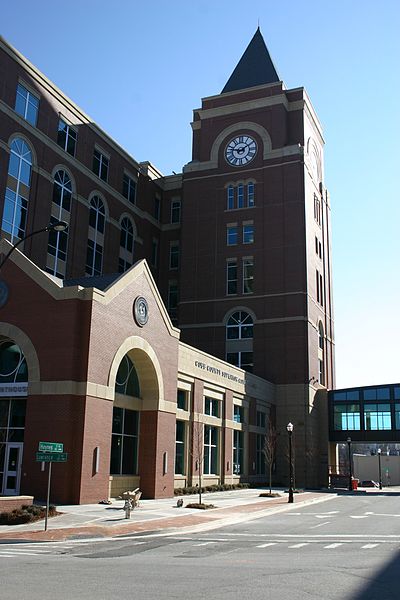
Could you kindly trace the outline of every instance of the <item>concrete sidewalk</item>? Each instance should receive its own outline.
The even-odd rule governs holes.
[[[229,524],[262,517],[268,514],[290,510],[308,504],[328,500],[336,495],[331,492],[303,492],[296,494],[294,504],[288,504],[286,492],[279,490],[273,490],[281,495],[276,498],[263,498],[258,495],[267,490],[247,489],[207,494],[203,494],[202,501],[207,504],[213,504],[216,508],[205,510],[185,508],[188,503],[198,501],[198,495],[183,496],[183,507],[177,508],[177,497],[158,500],[140,500],[140,506],[131,511],[131,518],[126,520],[123,508],[124,502],[118,499],[113,500],[111,505],[96,504],[86,505],[58,506],[58,511],[64,514],[48,519],[48,530],[44,532],[44,521],[12,526],[0,526],[0,543],[6,543],[12,540],[25,541],[64,541],[70,539],[107,537],[149,533],[170,533],[177,530],[198,531],[220,527]]]

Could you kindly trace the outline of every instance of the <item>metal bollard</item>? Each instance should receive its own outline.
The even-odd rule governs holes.
[[[126,498],[125,501],[124,505],[125,515],[125,519],[130,519],[131,511],[131,502],[129,498]]]

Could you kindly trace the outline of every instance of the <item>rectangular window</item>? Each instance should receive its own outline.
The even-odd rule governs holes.
[[[123,177],[123,192],[122,190],[123,195],[131,204],[135,204],[136,200],[136,181],[130,177],[126,174],[124,174]]]
[[[178,269],[179,265],[179,246],[176,242],[172,242],[170,246],[169,267],[171,270],[176,269]]]
[[[154,218],[158,221],[160,221],[161,203],[161,201],[159,197],[155,196],[154,199]]]
[[[234,188],[233,186],[229,186],[227,189],[227,209],[230,210],[234,209],[235,208],[234,197]]]
[[[237,187],[237,200],[238,208],[243,208],[244,206],[244,188],[243,184],[239,184]]]
[[[61,148],[72,156],[75,156],[76,145],[77,139],[77,132],[67,123],[61,118],[59,120],[57,136],[57,143]]]
[[[317,256],[318,254],[318,239],[319,238],[315,237],[315,249]]]
[[[321,204],[319,199],[317,195],[315,193],[314,195],[314,218],[318,225],[321,225]]]
[[[218,466],[218,428],[207,425],[204,425],[204,474],[218,474],[219,471]]]
[[[390,404],[364,404],[364,422],[365,430],[369,431],[372,430],[391,430],[391,419]]]
[[[2,223],[2,230],[10,235],[12,243],[24,237],[25,233],[27,214],[28,201],[21,196],[16,194],[14,191],[7,187],[6,189]]]
[[[39,106],[39,98],[38,98],[24,87],[22,84],[18,84],[16,96],[15,111],[31,124],[31,125],[36,126],[38,114]]]
[[[316,290],[317,302],[320,303],[320,294],[319,273],[317,269],[316,272]]]
[[[324,365],[324,361],[320,359],[319,362],[319,382],[321,385],[325,385],[325,380]]]
[[[157,267],[158,263],[158,249],[159,243],[157,239],[153,239],[152,244],[152,248],[151,263],[153,267]]]
[[[233,474],[238,475],[243,472],[243,432],[238,430],[234,430],[233,441]]]
[[[255,203],[254,190],[254,183],[251,182],[247,184],[247,201],[248,207],[253,207]]]
[[[232,295],[237,294],[237,265],[236,261],[228,261],[227,264],[227,295]]]
[[[264,475],[266,471],[265,464],[265,458],[263,450],[264,446],[264,435],[260,434],[256,434],[256,475]]]
[[[181,208],[181,204],[180,200],[173,200],[171,204],[171,223],[180,223]]]
[[[139,422],[139,412],[119,407],[113,407],[112,441],[111,446],[110,474],[115,475],[137,475],[138,440]]]
[[[250,373],[253,372],[253,352],[233,352],[227,353],[227,357],[226,361],[233,365],[243,369]]]
[[[257,411],[256,414],[256,421],[257,427],[259,427],[265,429],[266,425],[266,413],[262,411]]]
[[[243,423],[244,421],[244,410],[242,406],[238,405],[234,405],[234,418],[233,420],[237,423]]]
[[[210,416],[219,417],[220,415],[220,401],[209,397],[205,397],[205,414]]]
[[[176,282],[170,281],[168,289],[168,310],[170,317],[173,322],[176,322],[177,318],[178,295],[178,286]]]
[[[243,294],[249,294],[253,293],[254,283],[254,263],[253,258],[247,258],[243,260]]]
[[[250,244],[254,243],[254,226],[253,224],[249,224],[247,225],[243,225],[243,244]]]
[[[334,430],[360,430],[360,404],[334,404]]]
[[[395,406],[395,426],[398,431],[400,428],[400,404],[396,403]]]
[[[85,273],[91,276],[98,275],[102,275],[102,265],[103,247],[99,244],[90,239],[88,239],[86,266]]]
[[[175,451],[176,449],[175,458],[175,474],[179,474],[183,475],[185,472],[185,422],[177,420],[176,423],[176,444]]]
[[[238,228],[235,226],[228,226],[227,229],[227,245],[229,246],[236,245],[238,242]]]
[[[178,389],[177,392],[177,408],[181,409],[182,410],[188,410],[188,404],[187,400],[188,394],[186,390]]]
[[[107,182],[108,178],[109,161],[108,157],[104,155],[101,151],[95,149],[93,156],[93,165],[92,169],[95,174],[104,181]]]
[[[322,307],[324,304],[323,286],[323,278],[321,274],[320,275],[320,283],[319,281],[320,287],[320,303]]]

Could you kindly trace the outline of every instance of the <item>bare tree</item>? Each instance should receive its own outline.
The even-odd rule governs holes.
[[[195,464],[195,467],[198,472],[199,502],[199,504],[202,504],[202,480],[204,461],[204,425],[199,421],[193,422],[193,427],[192,446],[191,453],[192,459]]]
[[[267,431],[264,437],[263,453],[267,464],[269,469],[269,493],[272,494],[272,472],[273,466],[275,462],[276,456],[277,438],[277,434],[275,426],[273,422],[269,418]]]

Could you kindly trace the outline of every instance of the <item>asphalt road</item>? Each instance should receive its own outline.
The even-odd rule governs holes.
[[[135,536],[108,540],[53,543],[0,544],[0,600],[104,600],[122,598],[200,600],[206,599],[275,600],[396,600],[400,598],[400,496],[396,495],[336,496],[328,501],[246,522],[201,533]]]

